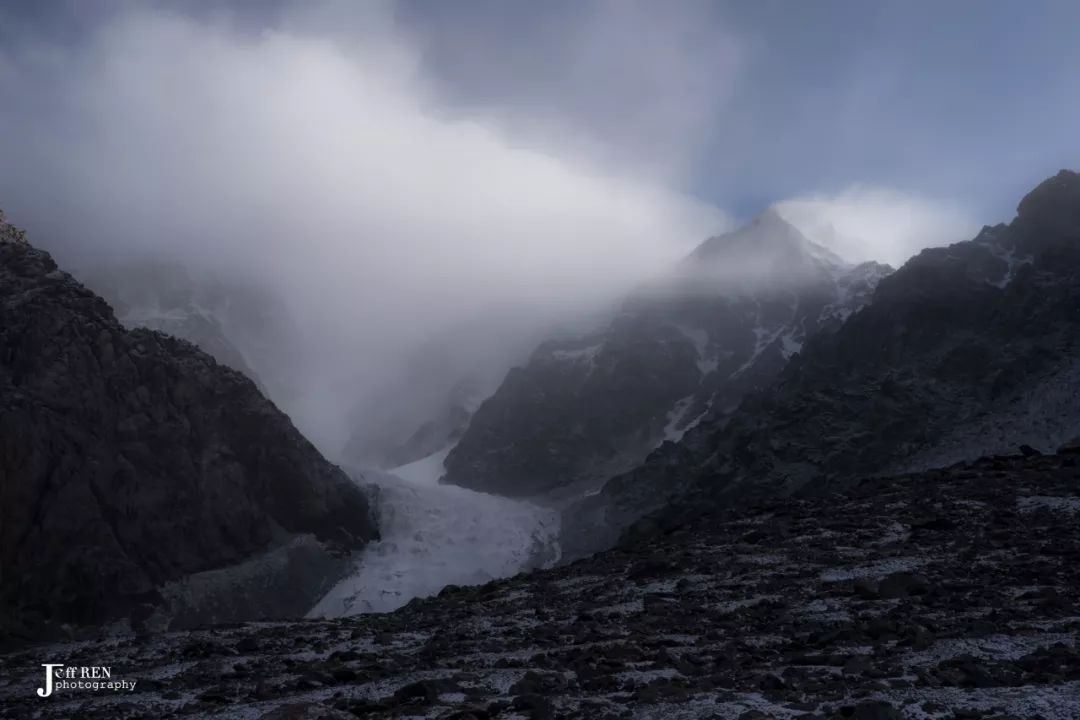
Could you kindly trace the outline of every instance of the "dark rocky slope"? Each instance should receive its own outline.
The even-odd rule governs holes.
[[[448,588],[437,598],[415,601],[397,613],[344,620],[242,625],[84,645],[61,645],[0,657],[0,716],[52,718],[393,718],[737,718],[741,720],[847,718],[862,720],[1073,719],[1080,714],[1080,455],[992,458],[943,470],[869,481],[829,497],[766,500],[566,566],[472,588]],[[112,666],[114,677],[138,681],[134,692],[63,690],[47,701],[37,698],[42,661]]]
[[[985,228],[973,241],[925,250],[879,284],[871,302],[836,331],[812,338],[771,387],[748,398],[731,417],[707,418],[678,445],[664,445],[641,467],[610,481],[600,495],[585,500],[565,514],[566,547],[572,555],[611,544],[628,523],[682,496],[684,510],[698,513],[748,495],[791,492],[806,485],[829,485],[865,475],[931,467],[1000,452],[1025,444],[1047,451],[1080,432],[1080,188],[1080,174],[1063,171],[1025,196],[1013,223]]]
[[[27,244],[14,229],[0,221],[0,627],[9,638],[48,636],[62,623],[99,626],[113,619],[165,623],[292,615],[304,612],[332,579],[338,562],[327,547],[358,548],[377,535],[366,497],[340,470],[323,459],[274,405],[261,396],[250,379],[222,365],[187,342],[148,330],[125,331],[107,304],[57,268],[48,254]],[[241,563],[235,577],[221,570]]]
[[[597,488],[604,480],[640,464],[661,442],[676,440],[702,420],[726,417],[746,394],[766,387],[809,336],[834,327],[864,303],[889,268],[873,263],[852,267],[808,239],[772,209],[743,229],[710,239],[700,245],[668,278],[635,294],[624,303],[620,314],[603,330],[581,337],[542,344],[524,367],[513,368],[495,394],[480,406],[460,441],[447,457],[445,482],[510,497],[557,493],[568,495]]]

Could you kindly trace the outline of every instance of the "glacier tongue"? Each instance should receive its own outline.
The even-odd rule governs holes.
[[[515,500],[469,490],[458,486],[437,484],[448,448],[420,460],[370,478],[380,486],[380,527],[383,539],[364,550],[351,573],[330,590],[309,613],[308,617],[339,617],[366,613],[391,612],[415,598],[434,595],[446,586],[479,584],[558,561],[559,516],[556,511],[521,500]]]

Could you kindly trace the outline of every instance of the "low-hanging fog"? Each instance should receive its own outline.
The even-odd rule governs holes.
[[[741,116],[735,99],[761,47],[720,23],[702,23],[703,3],[596,2],[571,26],[526,28],[521,48],[504,36],[496,47],[480,26],[474,38],[460,24],[412,23],[399,5],[326,3],[283,4],[255,19],[201,6],[116,3],[63,38],[26,26],[0,49],[0,207],[63,263],[76,269],[125,257],[168,256],[191,266],[256,278],[282,295],[299,329],[298,397],[290,411],[301,428],[332,456],[347,441],[356,408],[401,383],[403,371],[426,346],[439,362],[497,375],[551,328],[586,323],[626,291],[689,252],[697,243],[785,196],[750,207],[701,188],[701,154]],[[964,239],[974,229],[966,208],[879,185],[876,177],[851,176],[845,185],[805,186],[780,208],[790,221],[849,260],[880,259],[897,265],[921,247]],[[719,153],[707,162],[734,182],[742,166]]]

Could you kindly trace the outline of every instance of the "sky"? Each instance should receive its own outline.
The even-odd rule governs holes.
[[[844,0],[732,2],[614,0],[533,2],[490,0],[295,3],[287,0],[127,2],[123,0],[8,0],[0,11],[0,32],[8,74],[21,72],[20,47],[40,38],[66,50],[84,45],[102,25],[135,10],[151,8],[201,23],[227,25],[246,38],[280,29],[360,43],[391,34],[409,49],[439,112],[448,119],[465,118],[500,127],[523,146],[556,147],[621,171],[629,168],[744,220],[770,204],[794,198],[840,195],[856,187],[881,188],[950,204],[982,222],[1006,220],[1025,189],[1061,167],[1080,165],[1080,139],[1072,130],[1080,121],[1080,49],[1071,30],[1080,22],[1080,6],[1071,1],[935,2],[930,0],[866,2]]]
[[[678,73],[699,101],[682,103],[673,91],[658,96],[692,108],[698,119],[681,127],[688,166],[681,186],[743,218],[777,201],[808,194],[839,193],[854,185],[876,185],[956,203],[980,217],[1008,219],[1019,194],[1062,166],[1076,166],[1080,158],[1080,46],[1075,40],[1080,8],[1075,2],[1005,0],[1001,2],[910,0],[788,2],[784,0],[752,2],[665,2],[660,13],[681,14],[683,27],[672,37],[690,71]],[[494,102],[503,95],[534,97],[534,82],[555,98],[577,91],[573,58],[553,61],[549,51],[562,45],[566,29],[579,23],[581,3],[525,4],[493,1],[472,3],[412,3],[410,17],[432,41],[438,74],[464,99]],[[643,22],[641,36],[630,39],[631,68],[619,112],[631,117],[655,88],[641,85],[653,77],[632,64],[654,65],[647,39],[657,30]],[[610,118],[579,103],[586,124],[595,121],[603,133]],[[430,16],[432,6],[442,7],[440,15]]]
[[[319,349],[320,396],[347,412],[343,377],[367,387],[384,385],[405,351],[460,328],[475,356],[461,355],[463,365],[512,352],[499,339],[528,337],[575,314],[588,314],[686,253],[705,237],[732,227],[772,205],[850,261],[877,259],[897,265],[922,247],[968,239],[980,225],[1009,220],[1023,192],[1062,167],[1080,168],[1080,85],[1080,5],[1074,2],[788,1],[511,0],[392,1],[8,0],[0,7],[0,203],[9,217],[71,268],[134,251],[255,273],[278,287]]]

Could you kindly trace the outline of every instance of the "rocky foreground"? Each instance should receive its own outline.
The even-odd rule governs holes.
[[[716,717],[721,718],[1080,718],[1080,454],[1051,456],[995,458],[916,475],[868,481],[841,496],[769,501],[566,566],[470,588],[447,588],[436,598],[414,601],[397,613],[331,621],[241,624],[204,630],[36,648],[0,658],[0,718],[336,718],[369,717],[498,718]],[[114,678],[137,681],[134,692],[59,690],[49,699],[36,698],[44,662],[111,666]]]

